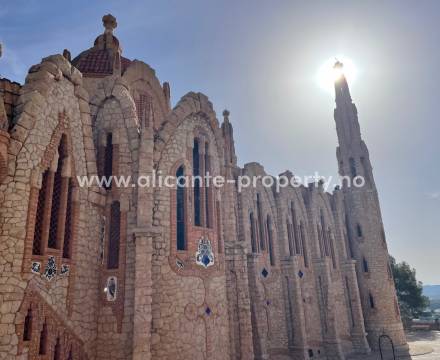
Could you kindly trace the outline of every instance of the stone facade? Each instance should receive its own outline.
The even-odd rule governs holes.
[[[360,135],[357,113],[344,77],[335,82],[336,100],[335,118],[339,141],[337,153],[340,175],[351,177],[364,176],[367,184],[360,189],[344,185],[330,194],[323,190],[322,184],[283,188],[278,192],[259,181],[239,192],[235,182],[239,176],[261,177],[267,175],[258,162],[238,167],[230,115],[225,109],[221,125],[206,95],[189,92],[171,109],[169,83],[160,84],[153,69],[141,61],[124,58],[118,39],[113,35],[117,19],[107,14],[103,19],[105,30],[95,41],[94,46],[71,60],[69,51],[44,58],[40,64],[31,67],[24,86],[0,79],[0,359],[344,359],[352,353],[368,353],[377,346],[379,335],[389,335],[397,346],[405,350],[406,343],[389,266],[387,248],[368,150]],[[80,177],[106,176],[145,177],[209,174],[226,178],[224,187],[207,187],[202,181],[193,187],[118,186],[114,184],[82,186]],[[291,179],[291,172],[282,174]]]

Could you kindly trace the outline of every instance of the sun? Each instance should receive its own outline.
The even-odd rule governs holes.
[[[344,74],[344,75],[351,86],[355,82],[358,74],[358,71],[353,61],[349,58],[345,56],[337,56],[328,59],[320,66],[317,72],[316,76],[316,80],[319,87],[324,90],[332,94],[334,93],[334,82]],[[344,64],[342,69],[338,68],[334,68],[335,61],[339,61]]]

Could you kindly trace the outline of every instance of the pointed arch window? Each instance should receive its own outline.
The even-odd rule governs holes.
[[[299,226],[300,230],[299,230],[301,242],[302,253],[304,261],[304,266],[307,267],[308,267],[308,254],[305,235],[304,227],[302,221],[300,221],[300,225]]]
[[[199,140],[194,138],[193,153],[193,165],[194,187],[194,226],[202,226],[201,211],[201,192],[200,169],[200,157]]]
[[[371,309],[375,309],[375,301],[373,296],[370,292],[369,294],[369,301],[370,307]]]
[[[106,143],[104,151],[104,169],[103,176],[108,180],[106,181],[104,186],[107,190],[111,189],[112,185],[109,181],[109,180],[113,174],[113,135],[110,131],[110,133],[107,133],[106,139]]]
[[[65,179],[62,175],[64,161],[67,157],[66,138],[64,134],[61,138],[60,143],[58,147],[58,158],[57,167],[54,175],[53,182],[52,195],[51,210],[50,223],[48,243],[48,248],[59,248],[59,231],[63,215],[60,210],[62,209],[63,203],[63,197],[65,190]]]
[[[253,212],[251,212],[249,216],[250,224],[250,225],[251,245],[253,254],[254,253],[257,253],[258,251],[256,235],[256,226]]]
[[[78,206],[74,199],[75,186],[72,178],[73,164],[68,149],[67,137],[64,133],[61,137],[57,150],[56,168],[50,168],[45,170],[42,175],[41,187],[38,191],[36,210],[34,221],[34,228],[32,248],[32,255],[44,255],[46,249],[52,249],[61,250],[63,258],[70,258],[71,252],[71,244],[73,235],[74,227],[73,221],[75,220],[74,209]]]
[[[356,229],[357,235],[360,239],[361,238],[363,237],[363,233],[361,225],[358,223],[357,222]]]
[[[292,256],[294,255],[294,251],[292,241],[292,226],[289,222],[287,218],[286,220],[286,224],[287,234],[288,243],[289,255]]]
[[[369,271],[369,267],[368,262],[365,257],[363,257],[362,262],[363,269],[364,273],[368,273]]]
[[[47,197],[49,177],[49,170],[47,170],[43,173],[42,180],[41,189],[39,190],[35,222],[34,236],[33,243],[33,255],[42,255],[43,249],[42,250],[43,240],[43,235],[45,215],[45,210],[47,206]]]
[[[205,172],[206,177],[205,184],[205,224],[207,228],[210,228],[212,224],[211,218],[211,214],[212,215],[210,210],[211,206],[211,196],[210,185],[208,182],[208,175],[211,172],[210,167],[209,145],[208,141],[205,144],[204,162]]]
[[[257,193],[257,214],[258,220],[257,218],[258,224],[259,235],[260,243],[260,248],[262,251],[266,250],[266,239],[264,225],[264,221],[262,213],[262,208],[261,203],[260,194]]]
[[[120,201],[115,201],[111,204],[110,211],[110,226],[109,233],[108,250],[107,269],[117,269],[119,266],[119,261],[120,239],[120,227],[121,220]]]
[[[268,237],[268,245],[270,262],[271,266],[274,266],[275,264],[275,260],[274,247],[273,240],[272,225],[271,218],[268,214],[266,220],[266,229]]]
[[[46,355],[47,349],[47,340],[48,342],[47,335],[48,337],[47,330],[47,325],[45,321],[42,328],[42,329],[40,333],[39,350],[39,355]]]
[[[61,347],[60,338],[58,337],[57,336],[56,341],[54,348],[54,352],[53,359],[56,360],[60,360],[61,356]]]
[[[353,178],[357,176],[356,164],[354,158],[350,158],[349,161],[350,168],[350,172],[352,177]]]
[[[295,208],[293,200],[290,204],[290,209],[292,221],[292,241],[293,241],[296,254],[300,254],[301,253],[300,246],[299,242],[300,242],[299,238],[297,221]]]
[[[221,222],[221,215],[220,202],[218,201],[216,201],[216,210],[217,226],[218,246],[218,251],[219,253],[223,253],[223,240]]]
[[[33,320],[32,309],[30,306],[29,308],[26,315],[24,323],[23,337],[23,341],[29,341],[31,340],[32,332],[32,322]]]
[[[185,206],[185,186],[184,181],[178,179],[183,179],[184,175],[184,166],[182,165],[177,169],[176,174],[177,183],[176,194],[176,237],[177,250],[186,250],[186,241]]]

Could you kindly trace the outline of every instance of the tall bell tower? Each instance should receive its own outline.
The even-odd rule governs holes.
[[[344,178],[342,187],[345,205],[347,234],[352,250],[352,256],[356,261],[356,269],[368,341],[373,349],[377,349],[380,335],[388,335],[397,347],[403,350],[407,349],[406,340],[400,316],[393,279],[389,263],[389,258],[376,186],[374,180],[368,149],[362,138],[358,118],[357,108],[352,101],[348,84],[343,71],[343,64],[337,61],[333,67],[338,76],[335,82],[335,98],[336,106],[334,114],[339,145],[337,149],[337,157],[339,169],[339,174]]]

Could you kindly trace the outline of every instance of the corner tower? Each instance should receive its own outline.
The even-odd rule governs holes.
[[[347,81],[343,73],[343,64],[337,61],[333,67],[341,74],[335,82],[335,98],[336,106],[334,114],[339,145],[337,149],[337,157],[339,169],[339,173],[344,179],[342,188],[345,201],[345,219],[351,255],[356,261],[356,270],[364,315],[365,327],[370,345],[373,349],[377,349],[380,335],[388,335],[396,347],[403,349],[407,348],[406,340],[400,316],[393,279],[389,263],[389,258],[376,186],[374,180],[367,147],[362,139],[356,106],[352,101]],[[365,182],[363,186],[359,186],[364,178]]]

